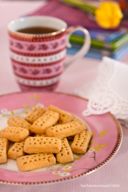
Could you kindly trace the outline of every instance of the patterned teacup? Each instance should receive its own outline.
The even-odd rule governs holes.
[[[39,90],[41,89],[48,90],[52,90],[55,88],[59,81],[64,69],[64,66],[68,66],[65,64],[70,64],[73,60],[78,58],[84,55],[88,52],[90,45],[90,36],[87,30],[82,27],[72,28],[67,28],[67,24],[64,21],[54,17],[42,16],[32,16],[30,17],[20,18],[16,20],[11,21],[8,26],[9,40],[11,62],[16,79],[21,88],[25,90],[31,90],[35,89]],[[84,33],[85,37],[85,41],[83,46],[79,52],[75,55],[73,57],[70,61],[66,61],[66,48],[68,43],[68,39],[71,34],[76,30],[80,30]],[[35,28],[33,27],[38,27],[55,29],[54,32],[43,33],[37,34],[39,33],[31,33],[23,32],[24,29],[31,28]]]

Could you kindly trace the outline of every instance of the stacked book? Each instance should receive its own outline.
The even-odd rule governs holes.
[[[93,9],[86,5],[87,0],[82,0],[84,4],[85,5],[81,4],[81,0],[53,0],[49,0],[47,4],[45,6],[41,6],[40,8],[29,14],[30,15],[47,15],[57,17],[64,20],[68,23],[68,26],[80,26],[80,25],[88,29],[90,33],[91,37],[91,46],[90,50],[86,56],[93,58],[101,59],[103,56],[107,56],[116,59],[121,59],[124,55],[128,53],[128,35],[127,31],[128,27],[128,22],[122,22],[118,29],[115,29],[111,31],[101,29],[96,23],[94,19],[90,14],[86,13],[86,10],[90,9],[93,14]],[[70,54],[73,54],[80,48],[84,41],[84,37],[83,34],[78,31],[72,35],[70,40],[73,44],[73,48],[69,50],[68,50]],[[98,1],[92,0],[87,1],[93,3],[94,3],[96,6]]]
[[[88,52],[87,56],[93,58],[100,59],[104,56],[107,56],[116,59],[120,60],[124,55],[128,53],[128,34],[125,29],[117,32],[108,32],[97,30],[90,31],[91,39],[91,47],[89,52]],[[73,49],[68,51],[71,54],[73,54],[80,48],[84,41],[84,35],[79,32],[77,32],[72,35],[70,40],[73,44]]]
[[[95,25],[93,27],[92,24],[94,24],[94,18],[92,19],[89,14],[86,13],[86,20],[91,21],[85,24],[87,25],[84,27],[88,28],[89,31],[91,36],[91,47],[89,53],[86,55],[92,58],[100,59],[104,56],[107,56],[115,59],[119,59],[120,60],[124,55],[128,53],[128,34],[125,26],[123,25],[122,25],[118,28],[114,30],[108,31],[110,30],[104,30],[99,27],[95,22]],[[84,11],[84,13],[89,11],[90,12],[93,14],[94,11],[92,7],[94,6],[97,7],[100,1],[92,0],[62,0],[68,5],[77,8],[82,11]],[[73,34],[70,40],[74,45],[74,52],[78,50],[83,43],[84,41],[84,35],[79,32],[75,32],[77,33]],[[73,54],[73,50],[69,50],[70,53]]]

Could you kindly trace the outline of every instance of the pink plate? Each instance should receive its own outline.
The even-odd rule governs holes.
[[[35,171],[27,172],[23,173],[18,171],[15,161],[9,159],[8,164],[0,165],[0,182],[4,183],[19,184],[36,184],[53,183],[66,180],[72,179],[82,175],[85,175],[91,173],[95,170],[104,165],[115,153],[119,148],[121,141],[122,137],[122,133],[121,128],[117,120],[109,113],[103,115],[95,116],[84,117],[83,112],[86,108],[87,100],[76,96],[59,93],[12,93],[14,94],[5,95],[0,97],[0,128],[4,127],[8,118],[10,114],[17,114],[22,115],[26,112],[28,108],[33,106],[37,104],[42,104],[45,106],[52,104],[72,113],[87,121],[91,130],[92,130],[94,136],[93,137],[90,149],[88,151],[85,155],[81,156],[75,156],[75,160],[73,163],[61,165],[59,164],[48,168],[42,169]]]

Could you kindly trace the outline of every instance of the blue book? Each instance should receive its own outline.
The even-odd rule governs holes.
[[[96,39],[93,39],[92,37],[91,42],[91,46],[92,48],[101,49],[105,49],[109,51],[113,51],[111,52],[115,51],[123,46],[127,43],[128,43],[128,33],[125,33],[119,37],[117,37],[119,38],[115,40],[114,38],[114,40],[110,42],[100,41]],[[70,38],[70,41],[74,44],[82,45],[84,41],[84,37],[79,35],[80,36],[73,34],[72,35]]]
[[[89,30],[91,38],[95,40],[100,41],[106,43],[104,42],[109,43],[115,41],[121,37],[122,36],[126,34],[126,30],[125,29],[120,31],[114,32],[105,31],[93,30],[94,31],[90,30],[90,32]],[[81,36],[85,35],[80,31],[78,31],[74,33],[74,35]]]
[[[125,45],[115,51],[112,52],[108,50],[104,50],[93,48],[89,49],[91,50],[84,56],[91,58],[98,59],[102,59],[102,57],[107,56],[117,60],[121,60],[123,56],[127,54],[128,52],[128,43],[125,44]],[[68,54],[73,55],[78,51],[79,51],[80,47],[81,46],[75,45],[73,45],[73,47],[69,49],[68,50]]]

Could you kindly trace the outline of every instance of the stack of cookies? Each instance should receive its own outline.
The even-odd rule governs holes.
[[[90,141],[92,137],[92,132],[88,128],[87,124],[80,119],[73,115],[54,106],[48,106],[47,108],[39,107],[35,107],[27,114],[25,118],[18,116],[10,116],[7,123],[7,127],[0,132],[0,164],[7,162],[8,158],[15,160],[20,171],[29,171],[33,170],[54,165],[57,163],[68,163],[74,161],[74,154],[85,154],[88,148]]]

